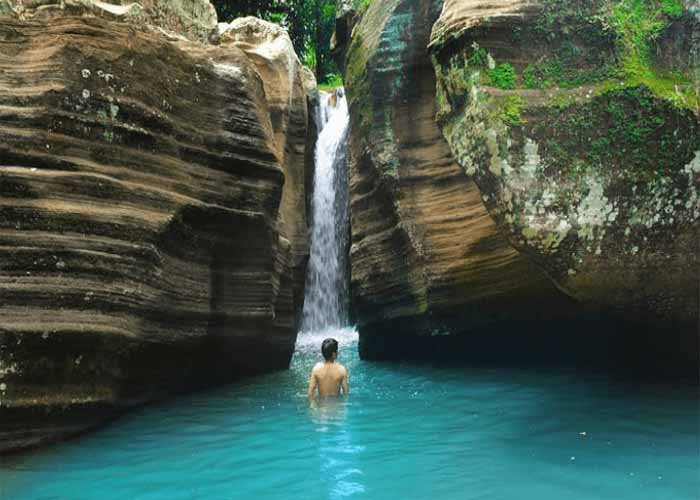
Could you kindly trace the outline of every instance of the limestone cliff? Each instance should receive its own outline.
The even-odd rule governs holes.
[[[361,352],[368,357],[453,355],[471,359],[526,359],[540,355],[560,361],[584,351],[587,358],[631,359],[645,350],[643,357],[678,358],[687,366],[697,366],[699,278],[698,248],[700,129],[698,114],[696,11],[674,1],[660,3],[642,0],[569,2],[565,0],[488,2],[465,0],[378,0],[371,3],[348,38],[344,66],[351,106],[352,297],[361,337]]]
[[[437,77],[438,121],[456,159],[479,186],[490,214],[515,248],[538,264],[561,290],[579,303],[611,311],[623,318],[646,323],[659,331],[698,332],[700,265],[698,259],[700,220],[700,81],[696,78],[698,39],[691,36],[698,20],[679,2],[596,0],[569,7],[555,0],[509,2],[489,11],[482,2],[448,0],[433,31],[431,46]]]
[[[305,181],[310,147],[308,96],[315,86],[299,63],[285,31],[252,18],[237,21],[211,45],[165,34],[154,16],[147,24],[118,10],[105,13],[101,1],[81,9],[67,0],[65,12],[51,5],[51,15],[18,13],[17,3],[0,18],[0,452],[37,444],[85,429],[129,407],[171,392],[259,371],[287,367],[293,349],[308,252]],[[168,16],[167,30],[192,22]],[[162,2],[166,10],[176,3]]]
[[[454,160],[436,124],[435,79],[427,49],[431,28],[440,11],[440,2],[404,0],[372,2],[353,32],[344,63],[351,116],[350,155],[352,304],[360,332],[361,355],[372,358],[434,355],[436,349],[444,349],[463,332],[483,332],[498,323],[536,318],[543,311],[529,308],[533,302],[547,303],[556,311],[566,312],[568,302],[533,264],[514,250],[497,228],[483,204],[478,187]]]

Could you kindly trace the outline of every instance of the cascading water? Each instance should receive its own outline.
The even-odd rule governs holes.
[[[310,258],[307,277],[302,326],[302,332],[320,332],[345,326],[347,319],[347,285],[348,197],[346,147],[349,119],[347,103],[342,88],[331,94],[322,92],[318,114],[320,133],[316,144],[314,188],[312,206],[312,230]]]

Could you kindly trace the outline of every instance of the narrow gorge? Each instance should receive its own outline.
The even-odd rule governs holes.
[[[454,491],[522,499],[504,477],[518,477],[532,498],[562,498],[584,477],[561,467],[588,460],[590,481],[611,484],[606,498],[637,498],[649,488],[683,500],[696,485],[697,399],[700,346],[700,7],[695,0],[338,0],[331,49],[338,68],[333,85],[319,85],[320,51],[301,55],[289,19],[238,17],[224,24],[208,0],[0,0],[0,454],[19,456],[0,476],[20,498],[61,498],[82,481],[61,464],[79,464],[98,485],[101,471],[86,466],[87,449],[105,471],[117,460],[134,480],[109,498],[135,496],[159,473],[170,498],[221,498],[235,482],[242,498],[304,498],[319,483],[324,497],[457,498]],[[349,367],[353,397],[328,406],[305,400],[309,369],[319,358],[320,341],[331,335],[340,341],[339,359]],[[46,464],[56,496],[38,494],[30,467]],[[545,492],[519,465],[532,460],[551,488]],[[100,427],[99,432],[36,452],[16,454]],[[653,434],[669,463],[661,473],[657,452],[646,449]],[[647,483],[626,487],[620,477],[643,470]],[[634,392],[667,383],[669,410],[662,412],[667,394]],[[600,475],[598,456],[612,463],[613,479]],[[463,470],[493,470],[471,485]],[[627,427],[628,410],[641,415],[637,429]],[[616,442],[627,443],[630,455],[614,455]],[[594,446],[586,447],[589,429],[599,432]],[[420,481],[428,469],[440,480]]]

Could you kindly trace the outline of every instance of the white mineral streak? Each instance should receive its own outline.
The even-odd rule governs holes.
[[[243,77],[243,73],[241,69],[235,65],[223,63],[219,63],[213,62],[213,67],[217,74],[224,76],[228,76],[232,78],[239,79]]]

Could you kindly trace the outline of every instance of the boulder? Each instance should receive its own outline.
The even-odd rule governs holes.
[[[697,27],[695,18],[679,1],[658,5],[641,1],[634,9],[616,0],[598,0],[578,7],[553,0],[538,2],[516,0],[506,3],[447,0],[433,31],[430,46],[437,77],[438,121],[454,157],[479,187],[489,213],[511,245],[545,271],[557,288],[581,305],[616,316],[661,342],[691,363],[697,363],[700,268],[698,261],[700,218],[700,81],[694,68],[697,46],[690,35]]]
[[[256,19],[231,28],[215,46],[174,38],[130,20],[101,16],[88,9],[19,18],[14,14],[0,18],[0,452],[32,446],[85,430],[132,407],[174,392],[231,380],[243,375],[287,367],[294,348],[308,252],[305,179],[310,157],[309,107],[315,87],[297,59],[286,32]]]

